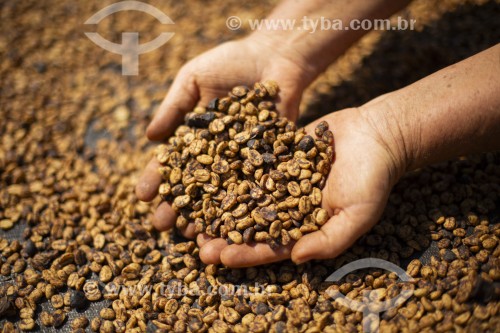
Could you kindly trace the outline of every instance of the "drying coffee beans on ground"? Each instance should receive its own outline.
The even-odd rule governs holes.
[[[500,325],[499,285],[500,281],[500,153],[492,153],[466,157],[430,166],[406,175],[393,189],[378,224],[338,258],[295,265],[289,261],[242,269],[230,269],[221,265],[204,265],[195,242],[153,229],[152,220],[160,197],[150,204],[138,201],[133,190],[142,171],[153,155],[156,145],[149,142],[144,133],[152,115],[181,66],[195,56],[240,34],[225,28],[225,19],[243,9],[248,17],[263,17],[272,10],[273,2],[224,0],[148,1],[175,21],[175,36],[161,48],[140,56],[139,76],[121,76],[121,56],[100,48],[85,37],[82,23],[106,5],[100,0],[76,1],[2,0],[0,6],[0,82],[0,332],[177,332],[298,332],[361,333],[363,314],[340,304],[331,297],[340,293],[359,302],[368,291],[378,290],[378,301],[385,301],[399,295],[399,279],[394,273],[376,268],[354,271],[338,282],[323,282],[334,271],[360,258],[380,258],[401,266],[412,279],[413,296],[400,305],[380,313],[380,333],[455,332],[497,332]],[[500,6],[497,1],[471,0],[413,0],[404,14],[417,21],[415,31],[372,31],[314,83],[304,96],[302,125],[335,110],[360,105],[377,96],[402,87],[498,42]],[[119,43],[121,31],[139,31],[141,43],[155,39],[166,28],[154,17],[138,11],[125,11],[102,20],[97,28],[104,37]],[[203,166],[213,164],[209,156],[196,158]],[[217,131],[222,125],[216,122],[212,129]],[[317,133],[307,133],[317,142]]]
[[[333,134],[325,121],[319,123],[312,135],[305,133],[304,129],[298,129],[294,123],[278,115],[273,102],[280,90],[274,80],[256,84],[252,89],[242,86],[234,87],[227,97],[213,99],[207,107],[198,107],[186,115],[185,124],[179,127],[167,143],[159,146],[156,153],[157,159],[162,165],[159,170],[165,181],[158,190],[162,198],[173,202],[172,207],[179,215],[176,222],[177,228],[185,228],[190,221],[194,223],[196,233],[206,233],[210,236],[226,238],[229,243],[267,242],[273,249],[281,244],[286,245],[292,240],[298,240],[303,234],[318,230],[328,219],[328,214],[321,206],[322,193],[333,159]]]

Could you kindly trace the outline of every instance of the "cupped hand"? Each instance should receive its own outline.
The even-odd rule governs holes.
[[[260,82],[271,79],[279,82],[280,88],[279,99],[276,103],[277,110],[282,114],[293,120],[297,118],[300,101],[303,91],[316,75],[301,59],[300,55],[291,50],[287,51],[284,47],[276,48],[277,44],[262,38],[257,38],[252,35],[243,39],[223,44],[193,59],[182,68],[177,75],[165,98],[147,129],[147,135],[150,140],[161,141],[169,137],[178,125],[182,123],[185,114],[190,111],[197,105],[206,106],[213,98],[225,96],[232,87],[239,85],[247,85],[251,87],[255,82]],[[139,199],[145,201],[151,201],[156,197],[161,180],[158,170],[159,165],[154,157],[146,167],[136,187],[136,193]],[[175,213],[167,202],[163,202],[158,207],[155,213],[154,222],[155,227],[160,230],[170,229],[175,223]],[[185,237],[194,238],[194,228],[191,224],[181,232]]]
[[[390,190],[401,174],[402,164],[392,137],[384,137],[379,129],[383,120],[383,103],[376,102],[357,109],[348,109],[330,114],[305,127],[308,133],[314,133],[314,128],[319,121],[326,120],[334,134],[335,159],[323,191],[322,207],[327,210],[331,218],[320,230],[306,235],[293,244],[273,250],[265,243],[235,245],[228,245],[224,239],[211,239],[205,235],[198,235],[197,241],[201,247],[200,256],[205,263],[220,263],[232,267],[248,267],[282,260],[290,258],[297,264],[313,259],[321,259],[334,258],[355,242],[357,238],[369,230],[377,221],[384,209]]]

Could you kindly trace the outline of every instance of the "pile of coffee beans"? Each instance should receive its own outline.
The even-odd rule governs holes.
[[[224,238],[230,243],[266,242],[273,248],[297,240],[304,234],[318,230],[329,218],[327,211],[321,208],[322,192],[334,157],[332,132],[325,121],[320,122],[315,130],[314,137],[297,128],[294,123],[278,115],[274,102],[279,90],[278,85],[273,80],[254,84],[253,90],[243,86],[234,87],[227,97],[213,99],[207,107],[198,107],[185,116],[185,124],[177,128],[173,137],[157,148],[156,155],[161,165],[159,171],[165,181],[158,190],[163,199],[173,202],[172,207],[179,214],[176,225],[182,229],[189,223],[194,223],[196,232]]]

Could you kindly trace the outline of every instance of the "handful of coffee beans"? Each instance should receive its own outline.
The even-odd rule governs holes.
[[[186,115],[184,124],[179,126],[168,142],[157,147],[156,156],[161,165],[159,171],[165,181],[159,188],[159,193],[162,198],[172,203],[172,207],[178,214],[176,226],[183,229],[190,223],[194,223],[196,233],[205,233],[213,237],[222,237],[230,243],[266,242],[273,248],[297,240],[304,234],[318,230],[329,218],[328,213],[321,207],[322,195],[321,190],[324,186],[333,160],[333,135],[325,121],[319,123],[315,130],[314,137],[297,128],[294,122],[278,115],[274,103],[279,91],[277,83],[273,81],[254,84],[253,90],[243,86],[234,87],[227,97],[214,99],[205,107],[197,107]]]

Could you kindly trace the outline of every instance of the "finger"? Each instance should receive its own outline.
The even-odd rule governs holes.
[[[282,246],[275,250],[273,250],[267,243],[256,243],[248,245],[246,244],[237,245],[235,244],[225,247],[220,254],[220,258],[222,263],[227,266],[236,268],[241,267],[247,267],[265,264],[284,260],[290,258],[290,256],[293,244],[289,244],[286,246]]]
[[[142,174],[136,186],[135,191],[138,198],[143,201],[152,201],[156,196],[158,192],[158,189],[161,183],[162,179],[158,169],[160,165],[156,158],[153,158],[148,164]]]
[[[214,239],[214,238],[204,233],[202,234],[198,234],[196,239],[197,243],[200,248],[204,246],[205,244]]]
[[[319,230],[306,235],[299,239],[292,251],[291,258],[297,265],[313,259],[328,259],[336,257],[353,244],[359,237],[370,229],[370,223],[362,223],[367,220],[360,218],[350,219],[344,210],[335,215]]]
[[[166,202],[160,203],[155,212],[153,222],[154,227],[160,231],[170,230],[174,225],[177,217],[175,212],[170,205]]]
[[[156,209],[153,220],[153,226],[160,231],[163,231],[171,229],[175,226],[175,222],[177,219],[177,215],[168,202],[165,201],[158,205]],[[195,230],[194,223],[189,223],[186,227],[178,230],[182,236],[192,239],[196,236]]]
[[[196,236],[194,223],[189,223],[185,228],[179,229],[179,232],[186,238],[190,239],[194,239]]]
[[[206,243],[201,247],[199,255],[201,260],[206,264],[220,264],[221,262],[220,255],[224,248],[228,247],[227,241],[221,238],[217,238],[211,240]]]
[[[162,202],[157,208],[155,212],[153,221],[153,225],[157,230],[162,231],[168,230],[174,227],[177,217],[177,215],[168,202]],[[190,223],[184,228],[178,230],[185,238],[194,239],[196,235],[194,223]]]
[[[200,95],[193,76],[184,71],[180,71],[175,79],[166,96],[148,127],[146,132],[147,136],[150,140],[160,141],[171,135],[174,130],[182,121],[185,113],[189,111],[195,106]]]

